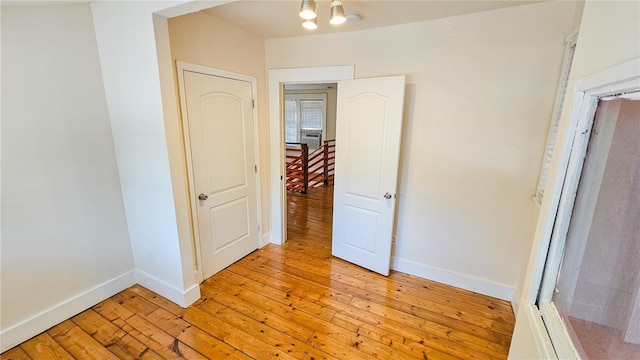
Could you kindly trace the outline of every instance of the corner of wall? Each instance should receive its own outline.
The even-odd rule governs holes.
[[[131,286],[135,284],[136,276],[133,270],[132,270],[87,290],[52,307],[30,317],[19,323],[2,330],[0,333],[0,353],[5,351],[19,344],[57,324],[78,314],[83,311]]]
[[[200,290],[198,284],[194,284],[183,290],[152,275],[136,268],[135,273],[136,282],[142,286],[152,291],[157,293],[175,303],[185,308],[192,304],[200,298]]]

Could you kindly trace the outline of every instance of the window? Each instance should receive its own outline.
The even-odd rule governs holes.
[[[307,143],[312,151],[321,144],[321,140],[325,138],[326,112],[326,108],[327,94],[290,94],[285,96],[285,141]]]
[[[299,124],[298,120],[297,99],[285,99],[285,142],[299,142]]]
[[[300,107],[299,111],[300,115],[300,128],[304,130],[317,130],[322,131],[324,122],[325,114],[325,99],[300,99],[299,101]]]
[[[640,358],[640,224],[637,220],[640,216],[640,148],[636,137],[640,130],[640,58],[583,79],[577,83],[574,106],[567,128],[570,133],[560,152],[561,165],[550,189],[561,197],[554,199],[553,209],[545,216],[549,243],[536,304],[558,357],[565,359],[598,358]]]
[[[577,33],[569,36],[567,40],[566,45],[561,74],[558,86],[552,117],[551,125],[549,129],[548,137],[538,182],[536,192],[534,198],[541,205],[550,168],[551,160],[556,143],[558,130],[564,102],[567,90],[569,76],[576,47]]]

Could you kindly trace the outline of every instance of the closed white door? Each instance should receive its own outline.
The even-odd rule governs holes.
[[[384,275],[389,275],[392,237],[396,200],[396,194],[403,111],[405,81],[404,76],[340,81],[338,85],[338,96],[336,130],[336,147],[332,254],[338,257]]]
[[[200,244],[203,277],[207,278],[258,248],[256,171],[255,164],[253,114],[253,98],[251,82],[183,70],[183,110],[189,136],[193,192],[196,216],[196,229]]]

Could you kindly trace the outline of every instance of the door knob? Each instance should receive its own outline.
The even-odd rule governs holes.
[[[208,198],[209,197],[205,194],[201,193],[200,195],[199,193],[198,199],[201,200],[207,200]]]
[[[384,198],[387,199],[391,199],[392,197],[392,195],[391,194],[387,192],[387,193],[384,194]]]

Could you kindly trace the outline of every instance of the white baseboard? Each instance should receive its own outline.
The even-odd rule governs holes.
[[[141,270],[137,269],[135,271],[135,277],[138,284],[160,295],[185,308],[192,304],[200,298],[200,292],[199,285],[195,284],[185,290],[183,290],[156,277]]]
[[[452,286],[475,292],[503,300],[512,301],[514,293],[514,289],[510,286],[471,276],[429,266],[411,261],[393,257],[391,265],[392,269]]]
[[[511,300],[511,306],[515,317],[518,313],[518,312],[520,305],[520,301],[521,301],[519,293],[516,288],[515,290],[514,288],[513,293]]]
[[[135,284],[136,280],[134,271],[133,270],[107,281],[37,314],[36,314],[21,322],[0,331],[0,353],[5,351],[52,327],[65,320],[70,318],[102,301]]]
[[[268,232],[262,235],[262,237],[260,247],[261,248],[271,243],[271,232]]]

